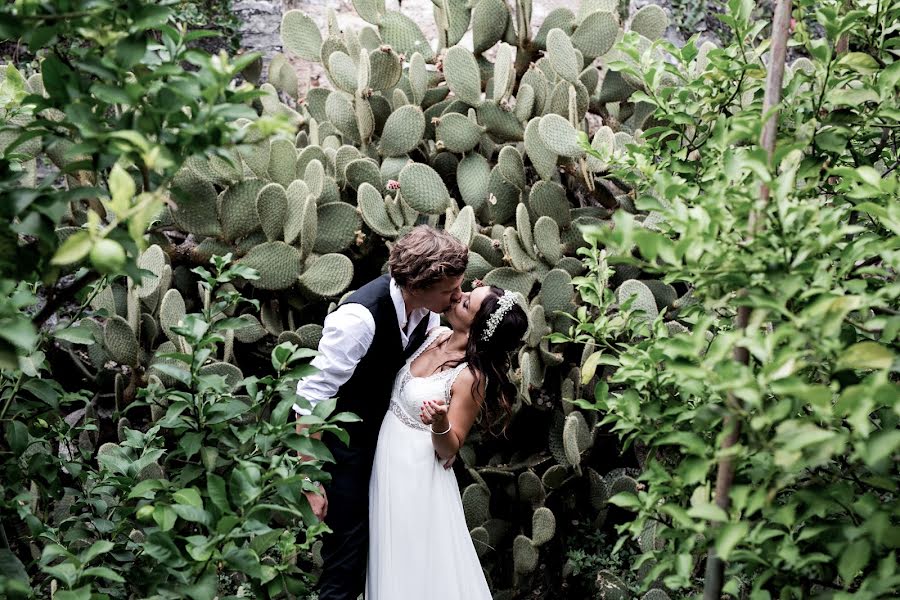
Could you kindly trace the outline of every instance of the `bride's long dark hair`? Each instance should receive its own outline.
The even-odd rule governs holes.
[[[487,340],[482,339],[490,317],[495,311],[500,298],[505,292],[501,287],[489,286],[490,293],[484,298],[471,326],[464,357],[458,361],[454,361],[457,365],[466,362],[474,377],[472,396],[483,406],[485,422],[490,433],[497,435],[496,426],[502,424],[499,433],[503,433],[508,425],[516,395],[516,386],[509,381],[510,356],[519,346],[528,326],[527,315],[518,303],[513,304],[503,317]],[[485,397],[481,397],[480,393],[482,378],[486,378]],[[497,399],[493,403],[487,399]]]

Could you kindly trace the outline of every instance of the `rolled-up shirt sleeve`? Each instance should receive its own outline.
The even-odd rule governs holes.
[[[297,386],[297,395],[305,399],[313,406],[319,402],[334,397],[340,387],[350,379],[360,361],[371,346],[375,331],[374,319],[370,311],[362,305],[353,303],[343,305],[327,316],[324,322],[323,333],[318,348],[319,353],[310,363],[319,370],[315,373],[300,380]],[[292,408],[300,415],[309,415],[311,411],[295,403]]]

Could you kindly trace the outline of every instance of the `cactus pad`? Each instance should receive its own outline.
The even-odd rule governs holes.
[[[540,133],[540,117],[534,117],[526,126],[524,138],[525,144],[525,150],[535,169],[542,179],[546,181],[551,179],[555,173],[558,156],[544,141]]]
[[[522,272],[510,267],[502,267],[493,270],[485,276],[483,281],[487,285],[493,285],[501,288],[520,293],[527,298],[535,282],[534,277],[529,273]]]
[[[386,156],[396,157],[405,155],[414,149],[419,143],[425,130],[425,119],[420,107],[413,105],[406,105],[395,110],[390,116],[384,126],[381,139],[381,151]]]
[[[663,36],[669,24],[669,21],[665,11],[662,7],[654,4],[648,4],[637,11],[633,16],[630,24],[629,29],[636,32],[651,41],[657,40]]]
[[[562,257],[559,228],[557,224],[552,218],[545,216],[540,216],[536,222],[534,228],[534,237],[537,248],[541,258],[547,263],[552,266],[556,264]]]
[[[479,0],[474,5],[472,13],[473,50],[475,54],[480,54],[489,49],[502,39],[510,17],[509,10],[504,0]]]
[[[322,298],[339,296],[350,284],[353,277],[353,263],[349,258],[341,254],[327,254],[311,260],[313,264],[299,277],[298,281],[302,289],[313,297]]]
[[[270,183],[261,189],[257,197],[256,206],[258,217],[264,233],[269,241],[279,240],[283,237],[288,208],[288,199],[285,189],[278,183]]]
[[[585,153],[580,144],[578,133],[568,120],[557,114],[547,114],[539,121],[539,130],[542,140],[547,147],[556,154],[568,157],[579,157]]]
[[[546,507],[541,507],[535,510],[532,519],[532,543],[536,546],[540,546],[548,542],[554,537],[556,530],[556,520],[552,511]]]
[[[616,295],[617,301],[620,305],[625,303],[630,298],[634,297],[631,303],[631,310],[638,314],[640,319],[647,320],[652,320],[657,317],[658,311],[652,291],[643,283],[636,280],[630,279],[622,283],[616,290]]]
[[[572,35],[571,40],[574,47],[581,51],[586,61],[592,61],[597,57],[606,54],[615,43],[619,30],[619,26],[615,16],[612,12],[604,11],[598,11],[590,14],[580,23]]]
[[[520,534],[514,539],[513,546],[513,552],[514,566],[517,573],[530,573],[536,568],[539,556],[539,554],[532,542],[528,537]]]
[[[470,529],[480,526],[490,518],[489,503],[490,498],[488,492],[485,488],[478,484],[471,484],[464,489],[462,496],[462,501],[466,522]]]
[[[446,186],[438,174],[430,167],[421,163],[409,163],[402,170],[399,176],[400,189],[404,199],[412,208],[421,213],[428,214],[442,214],[446,209],[450,200],[449,193]]]
[[[313,251],[322,254],[341,252],[356,243],[357,233],[361,228],[362,222],[355,206],[344,202],[337,201],[319,205],[317,209],[317,228],[316,239]]]
[[[462,153],[468,152],[477,146],[481,139],[484,129],[467,117],[458,113],[449,113],[439,118],[436,126],[435,135],[437,140],[442,143],[445,149],[451,152]]]
[[[238,262],[255,269],[259,272],[259,279],[250,282],[256,288],[271,290],[286,289],[293,285],[301,271],[301,256],[297,249],[281,241],[270,241],[251,248],[248,253]]]
[[[469,105],[477,107],[481,104],[481,78],[477,62],[473,54],[461,46],[454,46],[448,50],[444,59],[444,73],[447,84],[450,89],[457,98]]]
[[[428,41],[417,24],[407,16],[397,11],[387,11],[382,17],[379,27],[380,34],[385,43],[398,52],[410,57],[416,52],[420,52],[426,61],[431,61],[434,57],[434,53]]]
[[[106,322],[104,329],[104,344],[111,358],[121,364],[132,366],[138,365],[140,347],[134,331],[124,319],[118,316],[112,316]]]

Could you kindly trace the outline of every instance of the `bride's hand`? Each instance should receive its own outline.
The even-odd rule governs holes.
[[[448,408],[444,400],[424,401],[420,414],[420,418],[425,425],[435,425],[442,429],[446,428]]]

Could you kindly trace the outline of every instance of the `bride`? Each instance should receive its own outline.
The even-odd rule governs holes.
[[[369,517],[370,535],[366,589],[366,600],[488,600],[492,598],[466,525],[459,489],[453,471],[442,467],[461,448],[477,415],[483,408],[488,425],[509,414],[516,388],[508,381],[509,353],[516,349],[527,328],[527,317],[511,292],[487,285],[466,294],[444,314],[452,329],[437,327],[396,376],[389,412],[381,426],[369,488]]]

